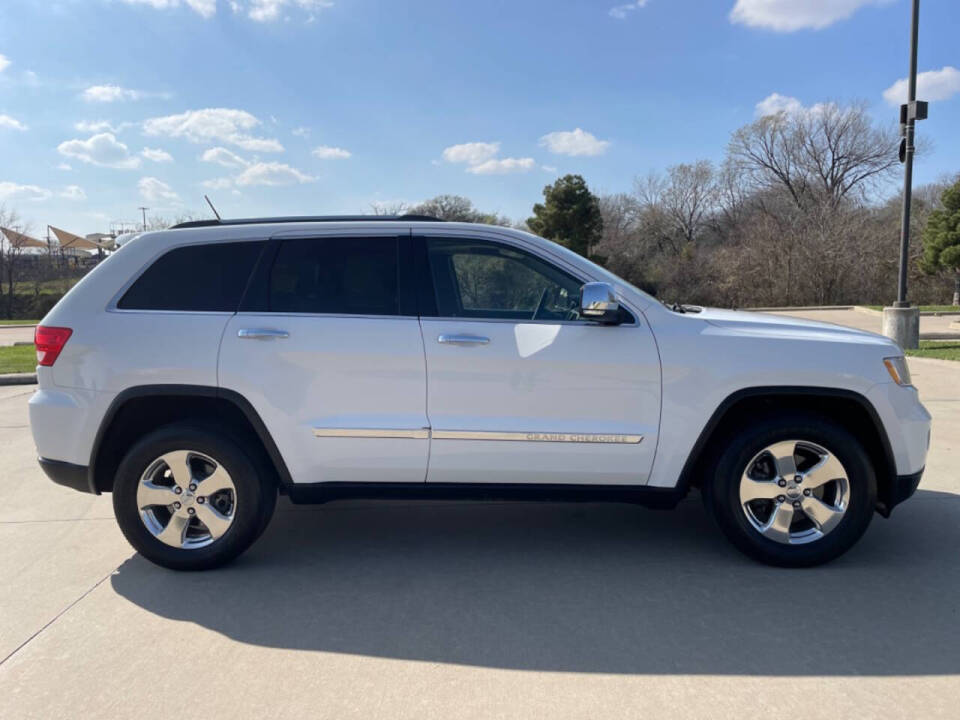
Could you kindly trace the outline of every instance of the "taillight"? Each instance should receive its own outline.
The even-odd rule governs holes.
[[[56,360],[72,333],[71,328],[41,326],[36,326],[35,335],[35,343],[37,355],[37,361],[40,366],[53,366]]]

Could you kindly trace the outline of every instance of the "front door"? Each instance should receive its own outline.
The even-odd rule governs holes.
[[[652,334],[640,313],[624,312],[624,324],[606,327],[578,317],[579,288],[586,279],[518,244],[477,238],[429,236],[415,239],[426,247],[421,253],[421,320],[427,364],[428,413],[433,432],[427,482],[452,483],[644,484],[648,478],[656,448],[660,409],[660,362]]]
[[[429,445],[423,346],[415,306],[412,273],[404,271],[410,237],[365,231],[359,233],[274,238],[254,276],[239,312],[229,322],[223,336],[218,369],[220,385],[246,397],[264,421],[297,483],[338,482],[424,482]]]

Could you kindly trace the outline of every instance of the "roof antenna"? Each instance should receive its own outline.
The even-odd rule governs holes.
[[[219,214],[211,201],[205,193],[204,197],[212,211],[218,221],[218,222],[222,220]]]

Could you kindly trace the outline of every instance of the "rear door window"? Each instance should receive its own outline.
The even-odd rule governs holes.
[[[262,241],[194,245],[176,248],[162,255],[139,277],[117,303],[118,309],[133,310],[156,310],[196,312],[232,312],[236,311],[253,268],[264,246]]]
[[[383,237],[303,238],[283,240],[278,250],[269,278],[269,312],[324,314],[399,315],[399,244],[397,236]]]

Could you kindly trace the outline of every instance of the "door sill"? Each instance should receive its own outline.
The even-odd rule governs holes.
[[[653,508],[673,508],[687,493],[681,489],[624,485],[466,483],[362,483],[330,482],[286,485],[284,490],[294,504],[314,504],[353,499],[411,500],[479,500],[560,502],[612,502],[637,504]]]

